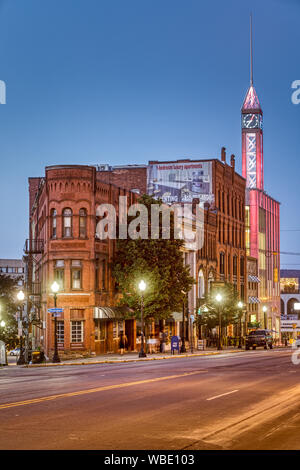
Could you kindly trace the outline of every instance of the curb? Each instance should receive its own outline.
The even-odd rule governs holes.
[[[85,365],[106,364],[133,363],[160,360],[176,359],[192,357],[210,356],[224,354],[224,351],[222,352],[215,351],[217,352],[212,352],[193,354],[176,355],[170,356],[156,357],[140,359],[136,358],[137,359],[124,359],[110,360],[94,361],[84,362],[86,361],[78,362],[74,362],[68,363],[64,362],[60,363],[32,364],[21,366],[24,368],[50,367],[74,366]],[[246,350],[242,349],[240,350],[226,351],[225,354],[230,354],[237,353],[246,352]]]

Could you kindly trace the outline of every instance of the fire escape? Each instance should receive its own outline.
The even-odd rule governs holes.
[[[38,270],[40,258],[44,251],[44,241],[39,239],[27,239],[25,243],[23,260],[24,260],[26,267],[26,275],[25,284],[27,296],[27,312],[28,330],[31,330],[31,325],[34,325],[39,328],[43,327],[41,319],[41,283],[38,279]]]

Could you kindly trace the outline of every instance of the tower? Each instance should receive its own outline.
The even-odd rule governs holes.
[[[280,336],[280,287],[278,274],[280,267],[280,203],[267,194],[264,189],[263,139],[263,113],[253,82],[253,58],[252,35],[252,16],[250,16],[250,85],[248,89],[241,109],[242,119],[241,125],[242,129],[242,174],[246,181],[245,232],[246,255],[257,260],[258,272],[258,298],[249,297],[247,309],[250,321],[250,325],[254,323],[260,325],[260,327],[272,330],[276,338]]]
[[[253,82],[253,62],[252,39],[252,16],[250,16],[250,84],[244,100],[241,113],[242,113],[242,174],[246,181],[246,187],[250,189],[256,188],[262,190],[264,189],[263,172],[263,114]]]

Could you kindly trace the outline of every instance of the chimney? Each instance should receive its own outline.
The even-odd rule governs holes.
[[[227,148],[223,147],[221,149],[221,161],[224,163],[226,163],[226,149]]]
[[[234,170],[235,168],[235,156],[233,153],[231,156],[231,166]]]

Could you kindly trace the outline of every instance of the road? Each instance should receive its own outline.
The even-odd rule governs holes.
[[[177,450],[240,449],[246,450],[300,449],[300,365],[294,365],[291,360],[291,350],[258,350],[217,356],[171,359],[159,361],[114,364],[65,366],[42,368],[23,368],[10,366],[0,369],[0,449],[103,449],[108,450],[147,449]]]

